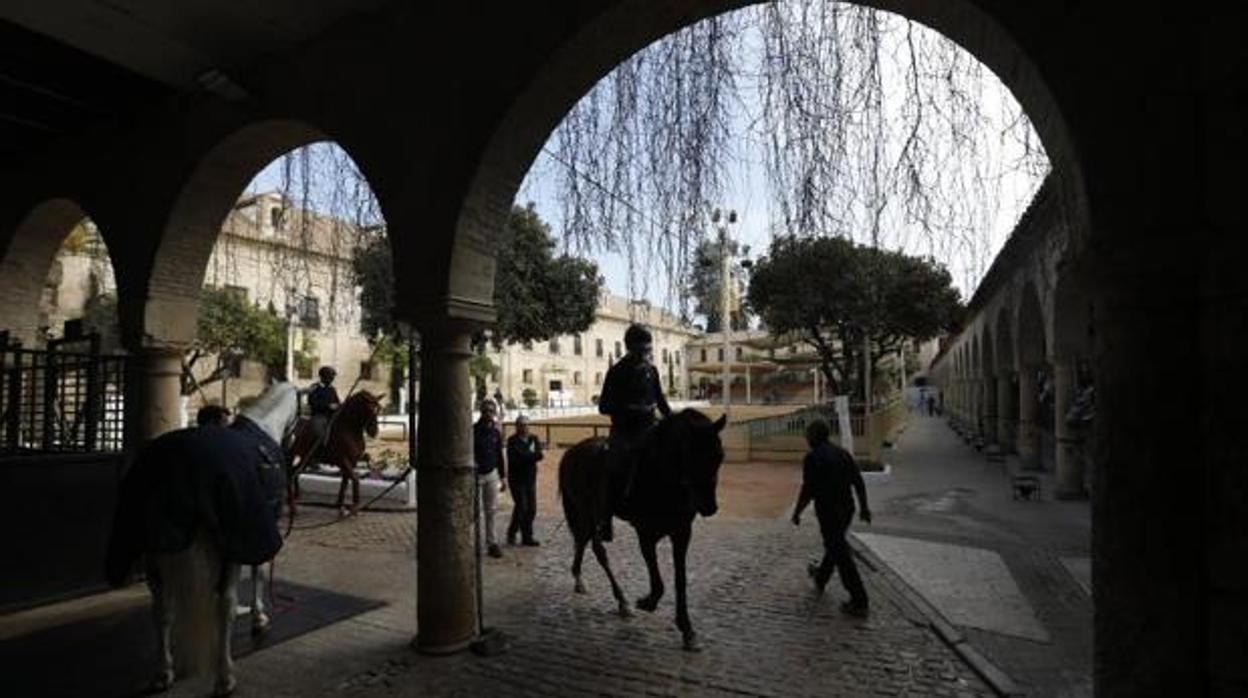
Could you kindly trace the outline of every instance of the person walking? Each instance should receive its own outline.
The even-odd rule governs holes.
[[[495,521],[498,505],[499,493],[506,488],[506,467],[502,436],[496,422],[496,407],[493,401],[488,398],[481,403],[480,416],[473,428],[474,460],[475,461],[487,551],[489,557],[502,558],[502,552],[495,533]]]
[[[609,541],[613,538],[612,517],[616,514],[627,514],[626,507],[635,468],[635,451],[645,435],[656,424],[655,409],[664,417],[671,416],[671,410],[663,393],[658,372],[651,362],[652,336],[646,328],[638,324],[632,324],[627,328],[624,338],[627,353],[608,369],[598,407],[599,413],[611,417],[611,426],[609,438],[607,490],[604,494],[607,513],[601,534],[602,540]]]
[[[514,505],[510,523],[507,533],[507,544],[514,545],[518,533],[524,546],[537,546],[541,543],[533,537],[533,526],[537,506],[536,499],[537,465],[544,457],[540,440],[529,431],[527,415],[519,415],[515,422],[516,433],[508,438],[506,450],[508,465],[508,481]]]
[[[810,502],[814,501],[824,545],[824,553],[821,563],[809,563],[808,571],[818,591],[822,593],[834,571],[839,570],[841,582],[851,598],[840,605],[840,611],[861,618],[869,614],[868,598],[845,536],[855,513],[853,495],[857,494],[861,521],[870,524],[872,517],[868,505],[865,486],[861,473],[850,453],[829,441],[830,427],[826,421],[817,418],[806,428],[806,438],[811,450],[804,459],[803,481],[791,520],[795,526],[800,525],[801,515]]]

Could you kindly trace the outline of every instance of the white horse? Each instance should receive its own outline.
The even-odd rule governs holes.
[[[144,553],[147,583],[153,599],[153,616],[158,640],[158,670],[151,689],[164,691],[173,685],[176,666],[180,675],[192,676],[215,670],[214,696],[229,695],[236,686],[231,655],[231,630],[237,609],[237,588],[241,564],[251,564],[253,581],[251,612],[253,634],[269,624],[261,601],[263,584],[258,564],[270,560],[281,544],[276,507],[285,491],[281,484],[285,459],[279,446],[297,418],[297,390],[290,382],[271,385],[254,403],[241,411],[232,428],[208,427],[182,430],[159,437],[144,447],[132,470],[141,471],[123,486],[122,506],[138,511],[123,523],[121,508],[114,538],[121,563],[113,563],[114,550],[110,549],[110,577],[119,583],[113,569],[124,569],[126,554]],[[136,504],[155,498],[158,504]]]

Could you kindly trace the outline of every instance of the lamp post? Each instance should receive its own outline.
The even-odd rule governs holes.
[[[731,347],[730,297],[729,292],[731,255],[729,249],[730,238],[728,228],[737,222],[737,213],[731,209],[726,216],[724,225],[720,226],[721,212],[718,208],[712,212],[712,223],[718,226],[720,248],[721,278],[720,288],[722,345],[724,356],[721,366],[721,375],[724,411],[728,413],[730,406],[730,376],[727,363],[732,360]]]

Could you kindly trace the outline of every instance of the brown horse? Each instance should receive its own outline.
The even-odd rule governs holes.
[[[360,504],[359,481],[354,468],[366,451],[365,435],[376,438],[378,431],[378,416],[380,409],[380,397],[360,390],[347,398],[331,419],[323,442],[318,445],[316,432],[311,426],[311,419],[304,418],[296,425],[288,452],[288,499],[292,520],[299,496],[298,475],[313,462],[327,463],[338,467],[342,477],[335,506],[344,514],[343,507],[347,483],[352,485],[352,504],[349,514],[356,514]]]
[[[660,422],[638,446],[636,470],[624,517],[635,529],[650,578],[650,593],[637,601],[637,608],[653,613],[665,589],[657,562],[656,545],[662,538],[671,536],[676,590],[676,620],[686,651],[696,651],[700,648],[688,614],[686,595],[686,557],[695,515],[712,516],[717,510],[716,492],[718,471],[724,456],[719,434],[727,420],[723,417],[713,422],[697,410],[687,409]],[[566,520],[576,546],[572,568],[577,593],[586,592],[580,576],[585,547],[589,543],[609,580],[622,617],[631,615],[630,607],[611,569],[600,535],[600,526],[606,521],[604,494],[608,483],[606,438],[594,438],[580,442],[562,457],[559,474],[560,491]]]

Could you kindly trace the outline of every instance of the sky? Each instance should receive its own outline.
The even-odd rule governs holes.
[[[996,192],[994,219],[982,232],[983,248],[977,258],[934,246],[931,238],[905,229],[897,231],[890,247],[899,248],[911,254],[932,255],[947,266],[964,298],[968,299],[1041,183],[1037,173],[1019,170],[1002,176]],[[749,247],[751,258],[765,252],[772,238],[771,221],[777,220],[763,162],[762,136],[748,127],[744,113],[735,115],[733,127],[733,163],[729,169],[721,208],[738,212],[738,223],[729,230],[733,237]],[[643,261],[631,272],[623,254],[597,251],[594,255],[611,293],[647,299],[658,305],[673,306],[673,287],[663,275],[662,264],[645,264],[655,253],[642,250],[638,258]],[[516,204],[532,203],[559,239],[562,225],[558,178],[566,173],[562,165],[544,152],[538,157],[516,196]],[[1016,107],[1012,95],[988,70],[979,96],[985,114],[1005,114]],[[284,175],[280,158],[260,172],[247,189],[251,191],[280,189]],[[310,184],[312,208],[324,211],[334,208],[335,184],[316,180]],[[1003,140],[989,155],[1004,161],[1019,157],[1021,149]],[[347,156],[335,147],[319,156],[327,161]],[[999,123],[987,123],[984,128],[1001,128]],[[885,71],[884,80],[897,78]],[[337,186],[339,199],[343,187]],[[890,132],[889,140],[898,137]]]

